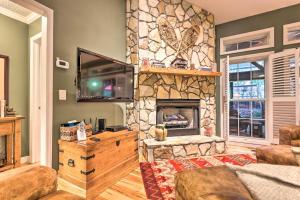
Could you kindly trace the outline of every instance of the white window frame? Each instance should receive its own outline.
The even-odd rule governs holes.
[[[269,128],[270,124],[267,119],[269,118],[269,107],[268,107],[270,99],[269,96],[269,76],[268,76],[270,65],[269,56],[273,54],[274,52],[275,51],[271,51],[267,52],[253,54],[250,54],[242,56],[236,56],[230,57],[230,61],[236,62],[240,62],[252,60],[257,60],[262,59],[266,60],[265,67],[265,94],[266,92],[265,101],[266,104],[265,109],[265,123],[266,137],[264,138],[254,138],[231,136],[228,133],[228,142],[233,143],[237,143],[243,146],[252,145],[270,145],[273,141],[273,135],[270,131],[269,133]],[[221,104],[220,108],[221,114],[221,130],[224,130],[223,126],[224,116],[223,106]],[[220,94],[220,102],[223,102],[223,94],[224,90],[223,81],[221,80],[220,82],[220,86],[222,94],[221,96]],[[221,66],[221,71],[223,72],[226,70],[224,69],[225,65],[224,64],[226,60],[226,58],[224,58],[220,60]],[[226,133],[222,131],[220,136],[224,137]],[[225,78],[221,77],[221,79]]]
[[[299,29],[300,31],[300,22],[295,22],[297,23],[292,23],[284,25],[283,28],[283,44],[286,45],[295,44],[300,43],[300,39],[295,40],[291,41],[288,40],[288,33],[290,29]]]
[[[272,48],[274,47],[274,27],[270,27],[265,29],[254,31],[236,35],[220,38],[220,53],[221,55],[225,55],[237,53],[242,52],[257,50],[261,49]],[[265,45],[243,49],[239,50],[229,51],[226,52],[225,47],[225,45],[231,42],[238,43],[236,42],[241,42],[255,39],[260,36],[263,36],[266,35],[268,36],[268,43]]]

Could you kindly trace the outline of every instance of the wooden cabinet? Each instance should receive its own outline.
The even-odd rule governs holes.
[[[78,142],[70,142],[59,140],[59,176],[65,180],[81,188],[84,193],[82,196],[84,196],[88,199],[93,199],[103,191],[122,177],[138,167],[138,146],[137,142],[138,138],[136,131],[121,131],[116,133],[110,132],[102,133],[88,138],[88,141]]]
[[[21,121],[24,117],[3,117],[5,118],[0,118],[0,137],[5,137],[6,143],[6,164],[0,168],[0,172],[3,171],[20,166],[21,152]]]

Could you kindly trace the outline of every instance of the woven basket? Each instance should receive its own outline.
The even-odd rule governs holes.
[[[77,140],[77,134],[78,126],[74,126],[70,127],[60,127],[60,139],[66,141],[73,141]],[[91,124],[87,124],[86,126],[85,124],[86,136],[88,137],[92,135],[92,126]]]

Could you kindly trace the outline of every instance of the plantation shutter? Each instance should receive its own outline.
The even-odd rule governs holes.
[[[222,81],[223,87],[222,91],[223,101],[223,106],[222,104],[223,110],[223,131],[223,136],[227,141],[229,134],[229,104],[230,98],[229,81],[229,72],[230,68],[229,57],[228,55],[227,57],[224,61],[223,67],[224,65],[223,74],[223,83]]]
[[[273,133],[273,143],[279,143],[279,128],[285,125],[290,124],[299,124],[299,115],[300,111],[299,102],[300,104],[299,93],[299,50],[293,49],[274,54],[270,57],[271,65],[269,74],[271,75],[269,92],[270,98],[270,115],[271,123],[269,129],[269,133]]]

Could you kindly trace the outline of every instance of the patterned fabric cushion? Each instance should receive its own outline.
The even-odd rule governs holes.
[[[291,141],[291,145],[296,147],[300,147],[300,139],[298,140],[293,140]]]
[[[256,152],[257,162],[261,163],[265,163],[283,165],[293,165],[297,166],[298,164],[294,154],[293,153],[291,149],[291,146],[287,145],[274,145],[270,146],[264,146],[256,148]]]
[[[267,164],[251,164],[242,167],[238,166],[228,165],[229,168],[236,172],[237,175],[242,182],[252,195],[254,199],[259,200],[300,200],[300,167],[296,166],[277,165]]]
[[[230,200],[234,199],[243,200],[252,200],[251,196],[247,190],[234,173],[225,166],[219,166],[215,167],[211,167],[202,169],[189,170],[177,173],[175,176],[175,184],[176,200]]]

